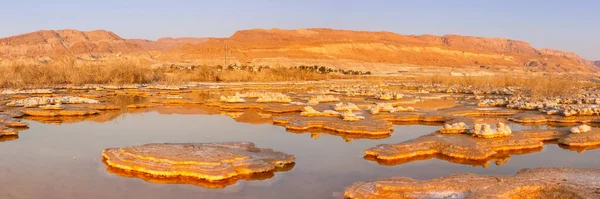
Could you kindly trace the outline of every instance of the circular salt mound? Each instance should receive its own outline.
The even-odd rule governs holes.
[[[109,166],[129,171],[139,172],[159,177],[188,177],[201,179],[211,181],[218,181],[242,175],[248,175],[265,172],[271,172],[280,167],[283,167],[294,162],[295,156],[267,149],[257,148],[252,142],[226,142],[224,143],[196,143],[174,144],[149,144],[119,148],[113,148],[105,149],[102,154],[106,162]]]

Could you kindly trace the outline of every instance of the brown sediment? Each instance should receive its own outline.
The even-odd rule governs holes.
[[[157,98],[151,100],[151,103],[161,104],[168,105],[177,105],[196,104],[202,104],[202,102],[201,101],[197,101],[193,99],[185,98]]]
[[[91,98],[96,99],[103,98],[109,96],[114,96],[117,94],[115,93],[104,92],[92,91],[94,92],[80,93],[73,93],[73,95],[71,96],[86,98]]]
[[[509,121],[520,123],[536,123],[534,124],[546,123],[548,122],[547,115],[539,113],[527,112],[522,112],[524,113],[514,115],[509,117],[508,118]]]
[[[160,114],[182,114],[186,115],[191,114],[206,114],[210,115],[219,114],[221,109],[213,107],[210,107],[205,104],[200,104],[202,105],[192,105],[170,106],[158,106],[153,108],[152,110],[155,111]]]
[[[108,112],[103,112],[99,114],[91,115],[69,116],[55,116],[51,117],[45,116],[25,116],[24,119],[36,121],[47,124],[54,124],[73,123],[77,123],[85,121],[91,121],[101,123],[107,122],[113,120],[122,114],[121,112],[112,111]]]
[[[28,123],[23,122],[19,119],[16,119],[5,113],[0,113],[0,125],[13,128],[16,127],[27,127],[28,125]]]
[[[579,147],[586,148],[595,148],[600,145],[600,129],[594,127],[590,132],[576,133],[570,133],[568,128],[559,128],[555,129],[531,130],[519,132],[526,136],[537,140],[544,141],[555,141],[561,145],[575,148]]]
[[[394,113],[382,113],[372,116],[379,118],[384,119],[390,122],[410,122],[437,123],[441,123],[452,120],[453,117],[442,114],[435,112],[396,112]]]
[[[15,99],[16,100],[21,99],[25,99],[31,97],[30,95],[16,94],[12,95],[10,95],[11,99]]]
[[[390,100],[384,100],[371,98],[365,101],[368,103],[374,104],[379,103],[389,103],[393,105],[393,106],[406,105],[411,105],[419,102],[420,100],[412,98],[405,98]]]
[[[18,136],[18,131],[14,129],[5,127],[6,126],[0,125],[0,137],[7,137],[14,136]]]
[[[552,115],[548,115],[544,113],[527,111],[519,114],[514,115],[509,117],[509,121],[520,123],[534,123],[538,124],[555,123],[559,124],[562,123],[566,124],[579,123],[600,123],[600,116],[570,116]]]
[[[127,108],[130,109],[139,109],[152,108],[155,106],[152,104],[130,104],[132,105],[128,105]]]
[[[379,159],[375,156],[369,155],[365,155],[364,158],[365,160],[376,161],[378,164],[386,166],[394,166],[411,162],[423,160],[427,160],[435,158],[458,164],[461,164],[475,166],[480,166],[487,169],[492,162],[499,166],[509,161],[511,156],[515,155],[519,155],[538,152],[542,150],[542,147],[536,148],[519,150],[503,151],[499,151],[495,154],[487,158],[483,159],[474,160],[472,159],[456,158],[440,154],[433,154],[421,155],[407,158],[388,160]]]
[[[236,122],[239,122],[253,124],[272,124],[273,122],[272,116],[263,114],[260,111],[256,110],[245,110],[241,115],[236,118],[235,119]]]
[[[17,135],[6,135],[4,136],[0,136],[0,142],[4,142],[18,139],[20,137]]]
[[[446,109],[442,109],[438,110],[441,114],[446,114],[456,116],[468,116],[472,117],[477,116],[509,116],[517,114],[522,112],[521,110],[493,107],[487,107],[481,108],[483,107],[469,106],[462,106],[458,107],[450,108]]]
[[[358,139],[384,139],[390,137],[390,134],[379,134],[375,135],[367,134],[357,134],[343,133],[331,130],[322,129],[318,128],[313,128],[311,129],[302,130],[286,129],[287,132],[298,134],[311,134],[312,139],[319,139],[317,138],[321,136],[319,135],[325,134],[337,136],[341,137],[347,142]]]
[[[130,89],[126,89],[124,90],[115,90],[114,93],[118,95],[126,95],[143,96],[150,96],[155,94],[151,91],[146,90]]]
[[[231,118],[234,119],[238,118],[239,117],[244,114],[244,112],[228,111],[221,111],[221,113],[220,114]]]
[[[452,100],[440,99],[428,99],[426,100],[420,101],[414,104],[411,104],[412,107],[423,110],[437,110],[450,108],[459,106],[461,105]]]
[[[100,104],[79,104],[71,105],[69,106],[76,107],[85,108],[97,110],[101,111],[106,110],[120,110],[121,108],[120,106],[112,104],[107,104],[104,103]]]
[[[291,116],[281,116],[273,118],[274,123],[282,125],[289,130],[307,130],[313,128],[325,129],[341,133],[353,134],[376,135],[389,135],[393,130],[393,126],[391,122],[369,115],[365,115],[365,119],[357,121],[344,121],[343,119],[336,117],[305,117],[295,115]]]
[[[276,172],[282,172],[292,170],[296,163],[287,164],[282,167],[278,167],[272,172],[267,172],[248,174],[244,174],[222,180],[212,181],[201,179],[189,177],[158,177],[150,174],[129,170],[125,170],[109,166],[105,159],[103,159],[103,163],[107,165],[107,172],[123,177],[132,178],[138,178],[151,183],[162,184],[187,184],[205,187],[206,188],[219,189],[224,188],[235,183],[240,180],[264,180],[272,178]]]
[[[570,151],[574,151],[578,153],[582,153],[586,151],[591,150],[599,149],[600,147],[600,145],[590,146],[571,146],[562,144],[558,144],[559,147],[563,149],[569,150]]]
[[[458,174],[454,174],[441,178],[429,180],[417,180],[405,177],[397,177],[356,183],[346,189],[344,195],[349,198],[354,199],[363,199],[376,198],[380,199],[405,198],[600,198],[600,169],[562,168],[538,168],[536,169],[521,169],[516,175],[510,176],[480,175],[466,173]]]
[[[564,136],[559,139],[558,138],[558,143],[573,147],[588,147],[599,146],[600,144],[600,129],[596,128],[595,128],[590,131],[591,132],[575,133],[569,133],[565,136]]]
[[[460,134],[467,133],[468,130],[466,129],[447,129],[443,128],[439,130],[438,129],[438,133],[447,134]]]
[[[516,132],[515,133],[521,134],[530,138],[545,142],[552,141],[556,141],[561,138],[571,133],[568,132],[568,128],[560,128],[558,129],[535,129]]]
[[[175,178],[179,177],[201,179],[209,181],[218,181],[240,176],[266,172],[273,172],[279,167],[283,167],[294,162],[295,160],[294,156],[269,149],[256,148],[253,143],[247,142],[226,142],[224,143],[198,143],[176,144],[148,144],[137,146],[105,149],[102,154],[109,166],[128,171],[133,171],[148,174],[156,177]]]
[[[227,103],[221,102],[214,100],[207,100],[206,103],[207,106],[216,107],[227,110],[251,109],[258,109],[267,112],[276,113],[280,113],[299,112],[303,109],[305,105],[297,105],[285,103],[263,103],[251,102],[231,103]]]
[[[4,114],[9,116],[13,118],[20,118],[24,116],[24,113],[22,111],[18,110],[12,110],[8,111],[5,111]]]
[[[79,116],[94,115],[100,113],[96,110],[87,108],[70,106],[67,106],[63,108],[65,109],[59,110],[49,110],[37,108],[32,108],[22,109],[22,112],[27,116],[51,117],[62,116]]]
[[[17,128],[25,128],[29,125],[28,124],[20,121],[19,119],[15,119],[4,113],[0,113],[0,138],[11,139],[11,137],[15,137],[18,138],[18,132]]]

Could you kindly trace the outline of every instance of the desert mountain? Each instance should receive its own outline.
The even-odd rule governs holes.
[[[168,50],[179,47],[185,44],[199,44],[204,42],[208,40],[208,38],[189,38],[191,37],[183,38],[174,38],[169,37],[165,38],[161,38],[155,41],[140,39],[129,39],[129,41],[131,41],[135,43],[145,50],[155,51],[159,51]]]
[[[551,49],[536,49],[526,42],[500,38],[489,38],[453,35],[438,36],[430,35],[404,35],[388,32],[377,32],[319,29],[282,30],[278,29],[264,30],[260,29],[238,31],[229,38],[219,39],[210,39],[203,43],[195,45],[185,45],[169,52],[163,59],[186,60],[203,60],[208,64],[218,64],[223,62],[224,52],[224,43],[228,45],[232,59],[239,64],[287,66],[306,65],[327,65],[339,68],[348,68],[377,69],[388,70],[400,65],[435,66],[448,66],[453,67],[472,66],[535,67],[545,70],[553,70],[560,71],[577,70],[586,71],[595,70],[593,63],[582,58],[575,54]]]
[[[375,32],[325,29],[302,29],[294,30],[266,29],[239,30],[228,38],[165,38],[154,41],[136,39],[126,40],[111,32],[101,30],[86,32],[74,30],[44,30],[0,39],[0,59],[10,59],[14,57],[31,57],[63,55],[86,56],[93,54],[125,54],[131,57],[138,57],[158,63],[165,62],[174,63],[181,62],[210,65],[224,65],[225,44],[228,48],[227,58],[228,64],[282,66],[317,65],[337,68],[370,71],[397,71],[401,68],[413,67],[449,67],[457,69],[470,68],[493,68],[510,71],[517,70],[525,71],[590,72],[598,70],[598,63],[586,60],[573,53],[549,49],[535,49],[528,42],[499,38],[490,38],[454,35],[437,36],[433,35],[403,35],[390,32]],[[106,56],[113,58],[119,56]]]
[[[125,53],[138,51],[142,50],[139,45],[126,40],[111,32],[103,30],[98,30],[86,32],[75,30],[43,30],[34,32],[5,38],[0,39],[0,57],[10,57],[27,56],[31,57],[42,56],[52,56],[69,54],[76,55],[86,53]]]

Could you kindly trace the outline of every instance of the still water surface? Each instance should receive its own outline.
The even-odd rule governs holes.
[[[286,132],[283,127],[266,124],[251,124],[237,122],[230,118],[219,115],[200,115],[160,114],[156,112],[148,112],[120,116],[106,123],[86,122],[58,125],[46,124],[30,121],[30,129],[21,131],[19,139],[0,143],[0,198],[143,198],[342,198],[344,188],[355,182],[395,176],[404,176],[420,179],[429,179],[459,172],[469,172],[481,174],[513,174],[520,169],[525,168],[562,166],[567,167],[598,167],[600,163],[600,150],[586,151],[580,154],[576,152],[562,149],[554,144],[549,144],[540,152],[512,156],[510,161],[500,166],[492,164],[487,168],[457,164],[437,159],[423,160],[392,166],[385,166],[363,159],[363,151],[378,144],[401,142],[434,132],[439,126],[411,125],[396,125],[391,137],[379,140],[359,139],[348,143],[340,136],[324,134],[315,139],[308,133],[301,134]],[[199,186],[180,184],[159,184],[147,182],[141,179],[122,177],[109,172],[102,162],[101,151],[106,148],[153,143],[210,142],[224,142],[227,141],[252,141],[259,147],[269,148],[296,155],[296,164],[292,170],[285,172],[278,172],[270,179],[262,180],[240,181],[223,189],[211,189]],[[541,127],[528,127],[512,124],[512,129],[535,128]]]

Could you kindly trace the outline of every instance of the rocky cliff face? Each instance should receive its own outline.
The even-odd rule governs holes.
[[[142,50],[139,46],[132,42],[126,40],[109,31],[99,30],[86,32],[74,30],[44,30],[35,32],[0,39],[0,57],[25,56],[46,56],[70,54],[97,53],[127,53]]]
[[[165,38],[154,41],[136,39],[126,40],[110,32],[101,30],[86,32],[73,30],[41,31],[0,39],[0,59],[21,56],[37,57],[35,56],[76,55],[95,53],[116,54],[124,53],[130,56],[147,56],[142,59],[158,62],[191,62],[195,64],[224,65],[225,43],[228,47],[228,63],[234,63],[238,65],[257,65],[282,66],[316,65],[365,71],[397,71],[402,67],[452,67],[462,69],[463,67],[494,68],[507,71],[518,70],[552,71],[561,72],[575,71],[590,72],[600,70],[593,64],[599,64],[584,59],[575,54],[551,49],[536,49],[526,42],[500,38],[489,38],[453,35],[438,36],[430,35],[404,35],[388,32],[378,32],[320,29],[276,30],[253,29],[238,31],[229,38]]]
[[[595,61],[594,64],[595,66],[600,67],[600,61]]]
[[[272,29],[268,30],[258,29],[238,31],[229,38],[221,39],[211,39],[203,43],[195,45],[186,45],[168,52],[162,59],[169,60],[203,60],[208,64],[217,64],[222,63],[225,43],[229,46],[232,59],[239,64],[282,66],[309,65],[317,64],[341,68],[351,68],[391,70],[398,65],[439,66],[448,66],[452,67],[471,66],[526,67],[536,67],[540,70],[554,70],[558,71],[579,70],[588,71],[593,69],[593,63],[571,53],[548,49],[536,49],[526,42],[500,38],[489,38],[453,35],[440,36],[428,35],[402,35],[389,32],[375,32],[321,29],[310,29],[288,30]]]
[[[155,41],[139,39],[130,39],[128,40],[139,45],[142,49],[146,50],[155,51],[161,51],[168,50],[179,47],[186,44],[199,44],[204,42],[208,40],[208,38],[172,38],[168,37],[166,38],[161,38]]]

